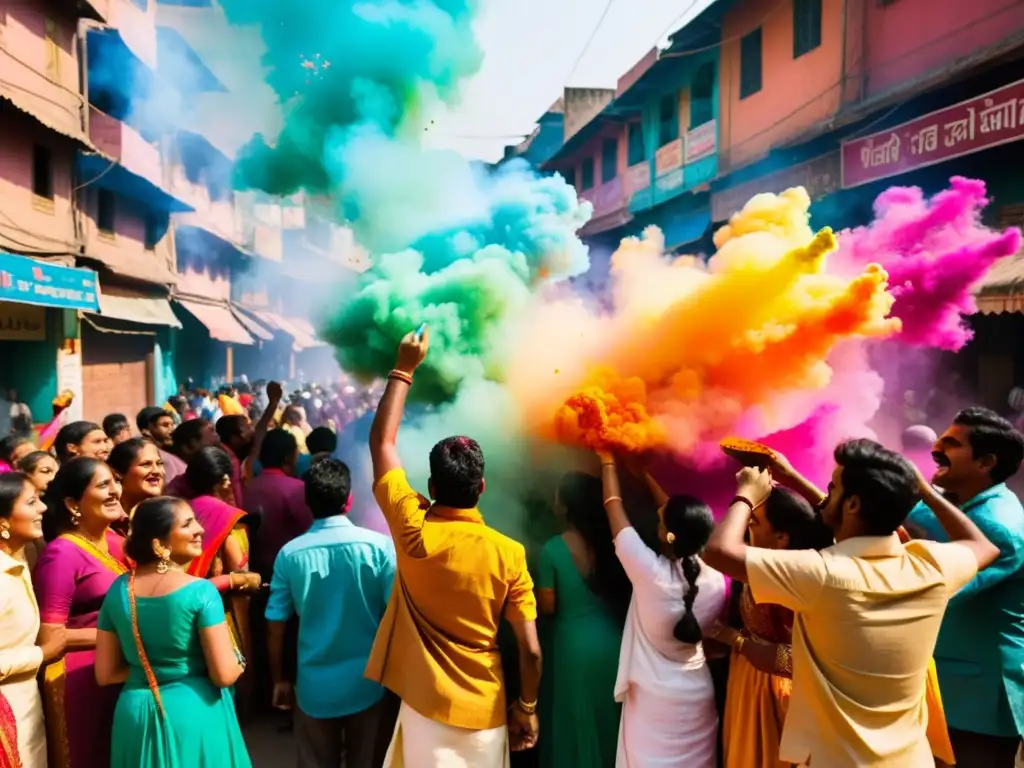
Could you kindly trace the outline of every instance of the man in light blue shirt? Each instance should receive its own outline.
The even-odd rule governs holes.
[[[315,520],[309,531],[287,543],[276,557],[266,613],[271,673],[274,681],[273,705],[280,709],[294,708],[298,768],[337,768],[342,764],[356,768],[379,768],[383,763],[397,717],[398,702],[379,685],[363,676],[379,624],[389,600],[395,573],[395,551],[390,538],[354,525],[347,517],[351,484],[349,468],[339,460],[323,457],[314,462],[304,477],[306,502]],[[294,693],[284,674],[284,640],[286,623],[294,614],[299,617],[297,678]]]
[[[932,448],[932,456],[937,466],[932,482],[954,501],[1000,551],[998,559],[949,600],[934,653],[947,724],[958,768],[992,768],[1013,766],[1020,739],[1024,732],[1024,507],[1005,482],[1019,471],[1024,455],[1024,437],[1009,422],[986,408],[973,407],[962,410]],[[907,516],[906,529],[933,540],[946,541],[945,532],[932,512],[921,503]]]

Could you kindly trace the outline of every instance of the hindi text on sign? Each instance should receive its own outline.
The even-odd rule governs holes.
[[[843,187],[850,188],[1024,138],[1024,79],[969,100],[928,114],[872,135],[843,142],[841,154]]]

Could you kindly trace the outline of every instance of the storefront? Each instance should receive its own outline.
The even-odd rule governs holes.
[[[82,313],[82,384],[83,418],[98,422],[111,413],[123,413],[131,419],[142,408],[163,401],[161,351],[168,346],[170,330],[182,328],[165,296],[135,292],[115,287],[105,288],[99,299],[99,312]]]
[[[177,317],[181,320],[183,328],[180,338],[188,340],[176,346],[174,358],[179,381],[192,380],[195,385],[213,390],[224,383],[235,381],[243,371],[236,364],[236,352],[241,348],[255,348],[257,341],[237,318],[227,303],[195,296],[175,295],[174,300]]]
[[[98,307],[97,276],[92,270],[75,268],[0,251],[0,361],[0,386],[16,390],[19,400],[29,406],[36,422],[46,420],[51,411],[51,402],[61,389],[71,389],[76,395],[76,402],[70,412],[77,417],[81,408],[81,362],[76,311],[96,311]]]

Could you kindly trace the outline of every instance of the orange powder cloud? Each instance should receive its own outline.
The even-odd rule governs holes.
[[[829,385],[833,371],[826,360],[833,347],[845,339],[882,338],[899,330],[899,322],[888,317],[893,301],[884,270],[873,264],[851,280],[827,272],[827,254],[836,248],[836,237],[827,228],[814,235],[808,223],[809,198],[801,187],[778,195],[758,195],[715,234],[716,253],[706,265],[689,257],[665,260],[660,232],[652,228],[640,238],[625,239],[612,259],[614,309],[611,313],[589,310],[578,300],[539,305],[508,383],[535,432],[568,444],[633,452],[668,446],[685,455],[729,433],[752,407],[760,409],[760,422],[782,429],[793,408],[780,409],[774,424],[772,404],[799,392],[818,393]]]

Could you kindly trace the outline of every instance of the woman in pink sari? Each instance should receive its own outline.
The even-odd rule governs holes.
[[[112,583],[126,570],[121,538],[109,527],[124,515],[120,502],[120,486],[107,464],[94,458],[77,458],[64,463],[48,490],[44,529],[48,542],[32,574],[42,622],[40,639],[43,643],[51,633],[65,631],[67,653],[63,659],[44,668],[43,695],[49,746],[49,768],[107,768],[110,763],[110,736],[119,686],[99,687],[93,674],[98,613]]]
[[[248,571],[249,553],[248,533],[241,521],[246,512],[234,506],[234,492],[231,481],[232,463],[225,449],[211,446],[202,448],[190,461],[184,477],[192,495],[190,503],[197,520],[204,530],[202,555],[191,562],[186,570],[189,575],[210,580],[225,597],[225,618],[235,646],[248,659],[252,658],[248,594],[259,588],[261,581],[259,575]],[[243,675],[238,684],[241,691],[239,702],[241,711],[247,701],[251,676]]]

